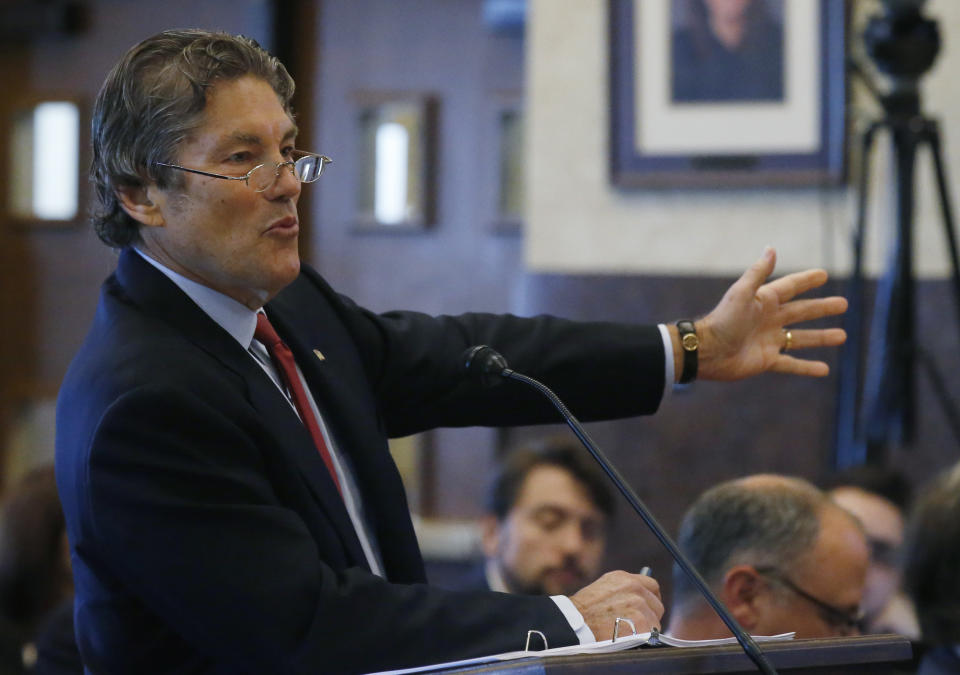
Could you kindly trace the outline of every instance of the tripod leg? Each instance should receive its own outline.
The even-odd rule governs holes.
[[[863,132],[861,139],[861,162],[857,179],[858,194],[857,211],[853,236],[853,265],[846,295],[849,303],[844,324],[847,335],[847,340],[841,352],[838,387],[837,420],[834,454],[834,466],[839,469],[863,463],[866,458],[865,446],[859,438],[857,409],[860,396],[860,375],[862,368],[862,351],[864,316],[864,288],[862,266],[868,203],[869,165],[870,157],[877,130],[884,125],[876,121]]]
[[[864,433],[867,443],[868,461],[881,462],[889,442],[910,442],[914,427],[914,364],[913,335],[914,325],[912,255],[912,225],[914,205],[914,175],[916,151],[918,140],[908,121],[898,120],[893,127],[896,174],[896,236],[886,272],[878,283],[876,305],[871,329],[868,365],[864,388]]]
[[[960,266],[958,262],[957,244],[954,223],[941,151],[941,139],[937,123],[930,119],[925,126],[924,140],[929,143],[934,163],[941,212],[949,249],[955,300],[957,304],[957,317],[960,321]],[[941,374],[932,355],[918,345],[917,352],[919,362],[927,374],[956,440],[960,444],[960,412],[951,396],[945,379]]]
[[[942,158],[941,147],[941,140],[938,127],[935,122],[930,122],[929,129],[927,136],[930,144],[934,162],[940,206],[949,248],[952,271],[955,300],[957,304],[957,318],[960,323],[960,264],[958,264],[958,250],[954,223]]]

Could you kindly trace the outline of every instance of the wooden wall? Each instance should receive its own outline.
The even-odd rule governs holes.
[[[483,23],[481,0],[406,0],[400,3],[377,0],[326,0],[319,18],[320,72],[315,102],[317,150],[335,159],[327,174],[313,186],[316,206],[310,258],[338,289],[376,311],[403,308],[435,313],[458,313],[464,311],[508,311],[523,278],[521,234],[498,230],[494,205],[497,179],[496,118],[503,104],[523,94],[523,36],[490,31]],[[357,92],[397,92],[433,95],[439,102],[436,222],[423,231],[358,228],[355,197],[358,181],[356,117]],[[413,498],[428,515],[465,516],[475,515],[483,482],[475,480],[492,465],[498,434],[485,429],[439,431],[423,440],[421,465],[430,473],[423,485],[424,493]]]
[[[51,228],[35,222],[15,223],[6,215],[8,155],[4,140],[0,140],[0,235],[0,309],[4,327],[0,332],[0,457],[13,442],[11,433],[28,445],[34,442],[48,445],[53,436],[47,429],[30,430],[33,409],[49,409],[72,357],[82,341],[95,311],[100,285],[115,266],[115,253],[97,240],[82,211],[74,222]],[[25,100],[64,95],[80,101],[85,109],[81,122],[88,140],[89,110],[107,70],[134,43],[161,30],[174,27],[197,26],[245,33],[269,45],[272,39],[271,3],[254,0],[213,0],[199,4],[190,0],[174,0],[158,3],[135,0],[97,0],[90,3],[86,29],[75,35],[43,35],[22,43],[0,45],[0,81],[9,84],[8,94],[0,98],[0,114],[5,114]],[[90,161],[87,147],[81,154],[81,207],[89,203],[90,188],[85,173]],[[0,474],[0,489],[31,461],[29,457],[11,458],[11,470]],[[16,452],[35,452],[43,462],[52,456],[52,447],[18,447]]]

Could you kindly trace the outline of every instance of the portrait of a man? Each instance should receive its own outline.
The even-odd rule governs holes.
[[[783,0],[673,0],[671,4],[671,99],[673,103],[739,102],[776,102],[784,99],[784,65]]]

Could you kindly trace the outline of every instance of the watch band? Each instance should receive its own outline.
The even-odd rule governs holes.
[[[698,359],[699,339],[697,335],[693,321],[689,320],[681,320],[676,323],[679,334],[683,355],[683,365],[681,374],[678,383],[685,384],[693,381],[696,379],[698,367]]]

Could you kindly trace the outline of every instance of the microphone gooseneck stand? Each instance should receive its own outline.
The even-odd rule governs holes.
[[[464,366],[468,373],[478,377],[485,386],[494,386],[503,378],[520,382],[537,390],[549,400],[560,413],[568,425],[621,493],[689,578],[736,638],[743,650],[761,672],[767,675],[776,675],[776,671],[767,660],[756,641],[742,629],[726,608],[715,595],[701,576],[628,484],[591,439],[578,420],[552,390],[539,381],[510,369],[504,357],[489,346],[479,345],[469,348],[463,355]]]

